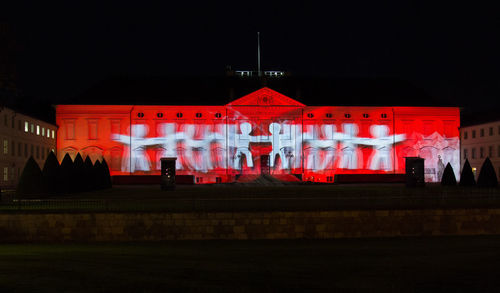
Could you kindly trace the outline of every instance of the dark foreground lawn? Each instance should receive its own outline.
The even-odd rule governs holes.
[[[289,291],[350,292],[500,292],[500,236],[486,237],[467,237],[413,238],[294,241],[216,241],[119,244],[61,245],[0,245],[0,292],[193,292],[285,292]]]

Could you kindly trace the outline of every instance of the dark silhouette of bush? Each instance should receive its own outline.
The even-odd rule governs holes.
[[[95,189],[100,190],[98,189],[103,189],[105,184],[104,168],[103,167],[99,160],[96,160],[95,164],[94,165],[94,173],[96,177],[95,178]]]
[[[67,153],[66,153],[62,161],[60,166],[59,179],[58,181],[60,182],[59,187],[59,192],[64,193],[69,193],[73,191],[73,189],[71,185],[73,184],[73,162],[69,154]]]
[[[87,191],[94,190],[96,185],[95,182],[96,176],[93,163],[92,162],[89,156],[87,156],[84,163],[84,174],[85,190]]]
[[[452,167],[450,163],[448,163],[445,168],[443,174],[441,181],[441,185],[446,186],[456,186],[457,183],[455,175]]]
[[[102,166],[104,170],[104,175],[105,177],[104,184],[103,188],[107,189],[112,187],[112,182],[108,165],[105,159],[103,158],[102,162]]]
[[[38,196],[43,194],[42,176],[42,172],[39,166],[31,155],[25,165],[20,178],[18,184],[16,192],[20,198],[27,197],[31,197]]]
[[[72,183],[73,181],[73,191],[76,192],[81,192],[85,190],[86,189],[85,174],[85,167],[84,162],[82,156],[78,153],[75,158],[73,166]]]
[[[462,186],[472,186],[476,185],[476,183],[474,175],[468,159],[467,158],[464,164],[460,178],[460,182],[459,185]]]
[[[59,174],[60,170],[60,166],[58,161],[56,155],[51,151],[48,155],[44,164],[42,172],[42,180],[44,193],[45,192],[49,194],[54,194],[58,192],[60,175]]]
[[[482,187],[489,187],[489,188],[498,186],[498,181],[496,173],[494,168],[488,156],[483,163],[483,164],[480,171],[477,182],[477,186]]]

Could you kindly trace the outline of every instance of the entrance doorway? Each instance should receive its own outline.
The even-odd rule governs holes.
[[[270,162],[269,160],[270,156],[268,155],[261,155],[260,158],[260,173],[263,174],[270,174],[270,168],[269,164]]]

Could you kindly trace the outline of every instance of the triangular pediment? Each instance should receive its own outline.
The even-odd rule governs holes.
[[[278,92],[266,87],[265,87],[258,90],[231,102],[226,106],[277,106],[300,107],[305,107],[305,105]]]

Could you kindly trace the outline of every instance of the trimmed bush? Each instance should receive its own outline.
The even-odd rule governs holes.
[[[96,181],[96,176],[93,163],[92,162],[89,156],[87,156],[84,163],[84,174],[85,190],[88,191],[96,189],[96,184],[95,179]]]
[[[59,179],[58,181],[60,182],[59,187],[59,192],[66,193],[72,192],[72,184],[73,178],[72,180],[73,174],[73,162],[69,154],[67,153],[66,153],[62,161],[60,166]]]
[[[45,193],[54,194],[58,192],[59,184],[59,179],[60,165],[55,154],[51,151],[48,155],[44,164],[42,172],[42,177],[43,189]]]
[[[112,187],[112,182],[108,165],[105,159],[103,158],[102,162],[102,166],[104,169],[105,183],[103,187],[106,189]]]
[[[104,188],[104,180],[105,182],[104,173],[104,169],[102,165],[99,160],[96,160],[94,167],[95,181],[95,189],[99,190]]]
[[[486,187],[490,188],[499,186],[498,185],[498,181],[496,173],[494,168],[489,158],[488,156],[483,163],[483,164],[480,171],[477,182],[477,186],[482,187]]]
[[[460,178],[460,182],[459,185],[462,186],[472,186],[476,185],[476,181],[471,167],[469,162],[467,158],[464,164]]]
[[[38,195],[43,194],[42,176],[42,172],[39,166],[33,158],[31,155],[25,165],[20,178],[18,184],[16,192],[19,197],[32,197]]]
[[[456,186],[457,183],[455,175],[452,167],[450,163],[448,163],[445,168],[443,174],[441,181],[441,185],[446,186]]]
[[[78,153],[75,158],[73,168],[72,180],[73,184],[73,191],[76,192],[81,192],[85,190],[86,189],[85,172],[85,167],[84,162],[82,156]]]

